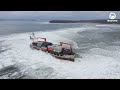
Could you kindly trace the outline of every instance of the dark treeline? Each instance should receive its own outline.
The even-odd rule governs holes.
[[[103,19],[105,20],[50,20],[49,23],[102,23],[107,24],[111,23],[120,24],[120,19],[117,19],[117,22],[107,22],[107,20]]]

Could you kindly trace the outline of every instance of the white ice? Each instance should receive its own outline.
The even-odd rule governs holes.
[[[40,51],[30,49],[29,46],[29,45],[31,42],[29,38],[29,35],[31,35],[31,33],[26,33],[22,34],[15,34],[3,37],[0,38],[0,40],[4,40],[6,41],[2,43],[5,45],[10,45],[11,50],[9,50],[0,54],[0,68],[4,67],[2,66],[7,66],[16,63],[21,63],[24,65],[20,67],[25,69],[22,71],[29,70],[28,74],[32,76],[34,76],[34,78],[44,78],[45,74],[53,73],[47,76],[49,77],[46,78],[56,78],[60,79],[62,78],[69,79],[67,78],[73,79],[71,78],[78,79],[99,79],[104,78],[102,79],[115,78],[120,78],[120,59],[119,61],[120,55],[120,51],[105,50],[97,48],[94,48],[89,51],[86,53],[81,53],[79,54],[83,57],[81,58],[77,58],[76,57],[75,62],[65,61],[60,60],[53,57],[48,54],[45,53]],[[47,32],[36,32],[34,33],[40,37],[46,37],[48,41],[58,44],[60,41],[66,42],[73,43],[75,48],[77,48],[77,44],[72,40],[73,37],[74,39],[76,35],[80,36],[76,33],[79,31],[79,32],[84,30],[86,29],[80,28],[73,28],[75,29],[70,29],[62,30]],[[44,68],[48,68],[49,69],[44,69]]]

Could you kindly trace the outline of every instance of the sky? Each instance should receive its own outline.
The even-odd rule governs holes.
[[[73,20],[77,20],[92,19],[109,19],[109,13],[114,12],[116,15],[117,16],[116,19],[120,19],[120,11],[0,11],[0,19],[31,19],[29,20],[33,19],[31,20],[46,21],[56,19],[60,20],[59,19]]]

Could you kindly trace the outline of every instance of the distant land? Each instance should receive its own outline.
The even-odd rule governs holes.
[[[101,20],[50,20],[49,23],[96,23],[109,24],[114,24],[112,23],[116,24],[120,24],[120,19],[115,19],[118,21],[116,22],[107,22],[107,19],[103,19]]]
[[[116,24],[120,24],[120,19],[115,19],[118,21],[116,22],[108,22],[106,21],[110,19],[100,19],[98,20],[49,20],[51,21],[45,20],[48,21],[50,23],[95,23],[108,24],[114,24],[112,23]],[[40,20],[32,19],[4,19],[0,18],[0,21],[41,21],[41,18]]]

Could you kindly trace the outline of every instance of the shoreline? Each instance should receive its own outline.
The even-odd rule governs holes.
[[[50,20],[49,23],[95,23],[108,24],[120,24],[120,19],[117,19],[118,22],[107,22],[107,19],[103,19],[101,20]]]

